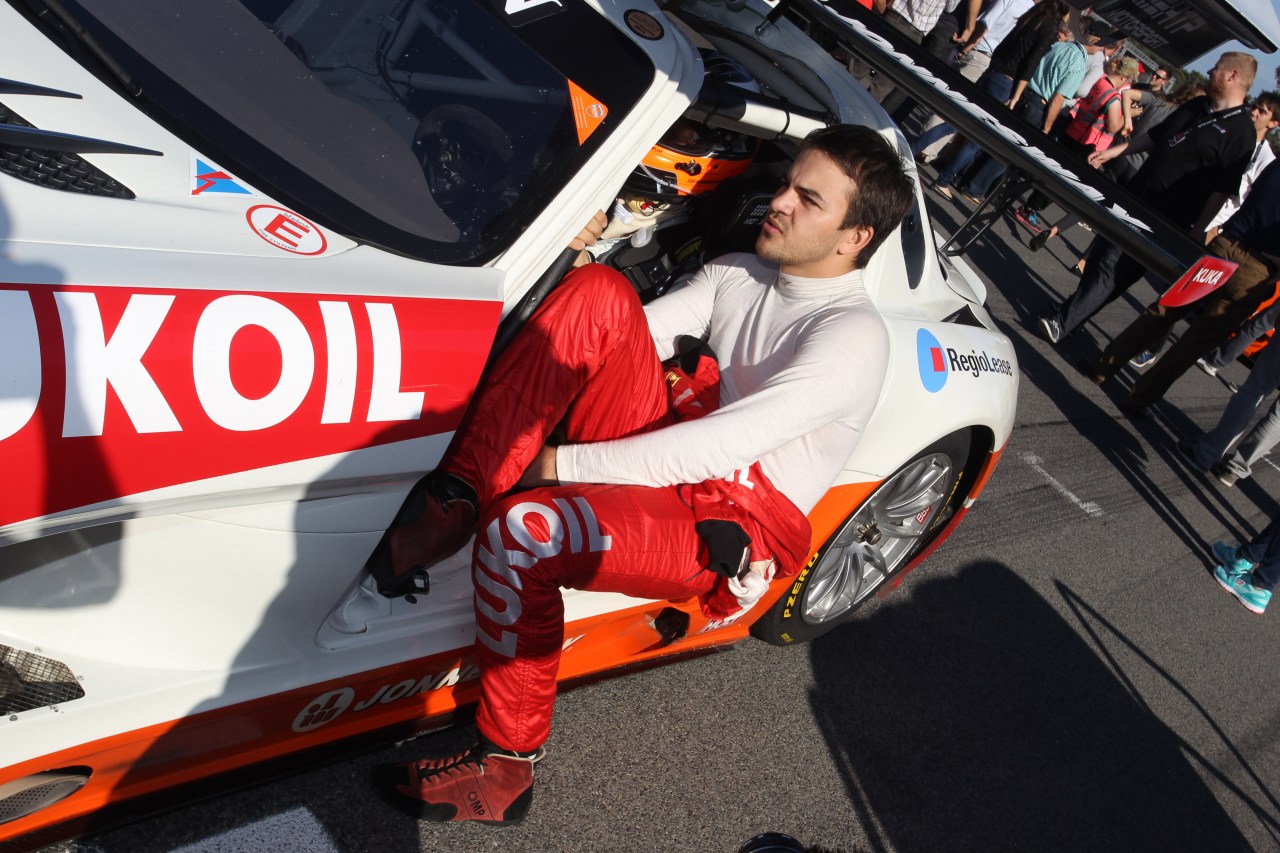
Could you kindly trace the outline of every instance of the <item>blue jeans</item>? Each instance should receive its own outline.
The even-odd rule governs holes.
[[[1202,436],[1194,445],[1193,455],[1197,462],[1206,468],[1222,461],[1228,469],[1239,477],[1249,477],[1252,472],[1252,465],[1268,453],[1280,440],[1280,401],[1270,407],[1267,413],[1228,456],[1228,450],[1243,434],[1262,403],[1280,384],[1280,346],[1268,345],[1262,352],[1246,380],[1228,402],[1217,425]]]
[[[947,167],[939,176],[936,182],[938,186],[949,187],[959,178],[982,150],[977,144],[971,141],[966,141]],[[984,92],[1000,103],[1006,103],[1012,95],[1014,82],[1010,76],[989,68],[978,81]],[[931,136],[940,128],[949,126],[944,124],[921,136],[921,140]],[[920,147],[921,151],[943,134],[938,134]]]
[[[1252,541],[1241,549],[1240,554],[1249,560],[1258,563],[1253,572],[1251,581],[1254,586],[1269,590],[1273,589],[1280,580],[1280,515],[1271,520],[1267,527]]]
[[[988,155],[978,169],[968,180],[964,189],[967,194],[976,198],[982,198],[989,194],[994,186],[1007,170],[1007,166],[999,160]],[[1042,125],[1047,107],[1045,101],[1028,89],[1016,106],[1015,112],[1027,119],[1029,123],[1038,128]]]
[[[1280,298],[1244,324],[1232,339],[1224,343],[1205,357],[1205,361],[1210,365],[1217,368],[1223,368],[1240,357],[1248,347],[1267,331],[1273,328],[1280,319]]]

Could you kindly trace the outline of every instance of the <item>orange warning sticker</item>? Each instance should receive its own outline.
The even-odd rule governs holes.
[[[568,82],[574,119],[580,145],[584,143],[603,121],[607,115],[608,108],[571,80]]]

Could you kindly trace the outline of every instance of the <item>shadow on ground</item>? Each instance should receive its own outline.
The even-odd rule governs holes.
[[[954,577],[927,581],[914,587],[909,606],[883,607],[816,642],[811,651],[816,685],[810,701],[874,850],[1245,850],[1252,849],[1197,772],[1221,779],[1226,775],[1200,758],[1194,767],[1188,758],[1189,747],[1148,709],[1115,659],[1105,659],[1076,632],[1082,628],[1096,638],[1100,617],[1061,584],[1062,603],[1079,623],[1074,626],[1004,564],[985,562],[970,565]],[[1150,660],[1107,625],[1103,648],[1126,646],[1126,659]],[[1275,835],[1275,798],[1267,793],[1268,804],[1254,806]],[[1196,708],[1195,698],[1173,683]]]

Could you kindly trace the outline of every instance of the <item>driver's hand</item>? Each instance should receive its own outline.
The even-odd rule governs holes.
[[[602,210],[598,210],[574,239],[570,241],[569,248],[581,251],[587,247],[595,244],[602,234],[607,224],[607,218]]]
[[[600,237],[607,224],[607,218],[602,210],[598,210],[574,239],[570,241],[569,248],[580,252],[573,265],[575,268],[590,263],[592,259],[589,253],[585,251],[586,247],[594,245]]]

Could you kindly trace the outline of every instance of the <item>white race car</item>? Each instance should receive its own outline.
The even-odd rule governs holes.
[[[432,571],[429,593],[389,601],[361,568],[412,484],[439,459],[474,392],[488,357],[558,278],[565,246],[597,208],[611,209],[655,145],[682,115],[717,133],[750,138],[751,161],[711,191],[674,200],[654,227],[625,237],[601,255],[652,297],[710,254],[750,243],[778,176],[809,129],[840,121],[876,126],[910,158],[901,135],[835,58],[760,0],[688,0],[667,13],[645,0],[620,5],[576,0],[13,0],[0,4],[0,453],[6,477],[0,495],[0,840],[29,844],[71,834],[185,784],[376,731],[399,735],[445,725],[453,711],[477,700],[471,582],[465,553]],[[1019,372],[1011,344],[983,309],[983,286],[960,262],[940,257],[918,191],[915,208],[870,262],[865,281],[892,334],[891,366],[872,421],[840,478],[811,515],[815,547],[807,568],[737,619],[709,623],[696,604],[567,591],[562,680],[737,641],[803,642],[831,628],[874,592],[885,592],[952,531],[990,476],[1013,426]],[[727,83],[706,71],[711,56],[749,78]],[[701,162],[694,156],[669,168],[688,173]]]

